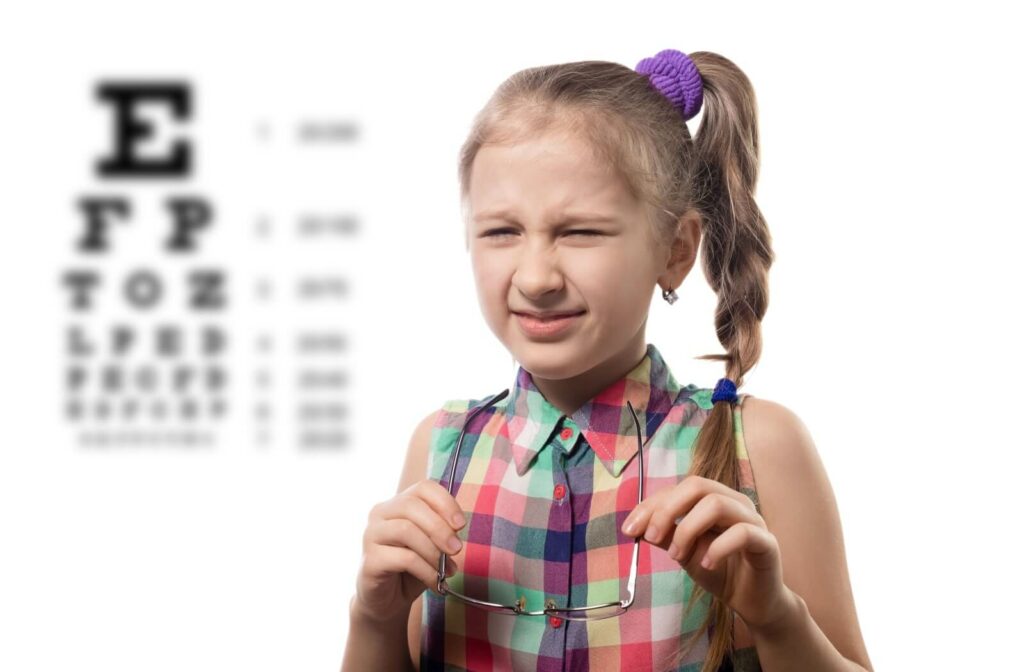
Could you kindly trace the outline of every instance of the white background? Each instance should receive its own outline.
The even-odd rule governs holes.
[[[762,160],[758,199],[772,232],[776,254],[761,362],[747,377],[745,391],[789,406],[815,436],[839,503],[858,616],[875,669],[986,669],[1015,658],[1022,590],[1018,565],[1020,450],[1014,390],[1020,376],[1021,118],[1019,24],[994,1],[941,9],[930,3],[501,3],[198,3],[37,2],[5,5],[0,18],[0,213],[0,307],[0,669],[18,672],[82,669],[107,672],[337,670],[342,657],[365,517],[372,503],[393,495],[408,438],[417,421],[448,398],[484,397],[513,383],[511,360],[481,318],[461,237],[455,166],[471,118],[501,81],[521,67],[595,58],[630,65],[664,48],[716,51],[738,63],[755,85],[760,111]],[[354,341],[354,444],[341,454],[303,454],[285,445],[259,452],[241,430],[214,452],[76,450],[60,414],[63,321],[68,315],[55,277],[74,258],[69,246],[79,224],[69,204],[75,194],[96,191],[90,162],[108,146],[107,116],[90,97],[97,78],[183,76],[196,83],[203,162],[188,187],[217,201],[225,233],[207,259],[243,268],[311,263],[308,251],[282,245],[271,256],[231,255],[231,235],[248,244],[252,217],[311,203],[357,209],[366,227],[353,246],[312,260],[347,269],[356,289],[347,309],[319,320],[348,329]],[[648,331],[681,382],[712,387],[722,368],[692,358],[719,350],[712,327],[714,299],[700,272],[693,272],[672,308],[655,296]],[[252,128],[264,120],[278,130],[308,116],[358,119],[364,140],[346,155],[294,150],[283,137],[257,147]]]

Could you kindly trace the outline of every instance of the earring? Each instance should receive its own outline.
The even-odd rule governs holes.
[[[674,290],[664,290],[663,288],[662,295],[663,299],[671,305],[679,298]]]

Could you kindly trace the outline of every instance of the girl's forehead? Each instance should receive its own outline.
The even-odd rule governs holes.
[[[569,163],[599,171],[607,171],[610,167],[600,159],[591,144],[577,133],[562,128],[552,128],[534,132],[521,132],[511,136],[500,137],[496,140],[483,143],[478,151],[476,161],[482,158],[503,161],[527,161],[539,159]]]
[[[609,209],[631,208],[635,205],[627,187],[618,174],[593,154],[580,140],[560,136],[526,138],[514,143],[492,144],[482,146],[474,160],[469,194],[471,206],[475,212],[484,212],[495,208],[504,209],[510,206],[545,209],[578,206],[601,207]]]

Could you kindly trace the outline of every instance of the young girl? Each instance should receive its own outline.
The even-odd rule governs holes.
[[[735,393],[761,354],[760,322],[767,310],[771,239],[754,197],[759,158],[755,96],[748,78],[730,61],[714,53],[665,50],[632,69],[614,63],[590,61],[527,69],[508,78],[477,117],[459,164],[466,234],[480,304],[490,329],[521,365],[510,388],[479,398],[452,400],[423,420],[412,436],[398,495],[374,506],[367,524],[343,670],[871,670],[853,605],[836,502],[813,442],[798,417],[780,404]],[[654,287],[670,305],[695,262],[703,234],[703,271],[719,300],[714,322],[725,354],[701,357],[725,362],[725,375],[713,389],[678,383],[658,349],[644,337]],[[693,138],[685,122],[703,108],[703,120]]]

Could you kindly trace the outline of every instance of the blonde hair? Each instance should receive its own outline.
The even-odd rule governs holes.
[[[718,299],[714,320],[716,333],[726,353],[704,355],[697,358],[725,362],[725,375],[741,387],[745,373],[757,363],[761,352],[761,322],[768,306],[768,271],[774,259],[769,230],[754,198],[759,166],[759,150],[756,100],[750,80],[732,61],[712,52],[689,53],[703,80],[702,118],[694,140],[677,108],[652,85],[647,77],[624,65],[603,61],[585,61],[536,67],[518,71],[501,84],[475,118],[469,136],[461,149],[458,168],[463,214],[467,213],[471,171],[478,150],[485,144],[495,144],[553,129],[577,133],[619,174],[634,196],[647,205],[653,244],[670,245],[675,237],[680,215],[694,208],[701,215],[703,272]],[[696,438],[689,472],[739,489],[739,472],[731,403],[715,403]],[[711,633],[710,649],[701,672],[716,671],[732,649],[732,609],[710,594],[708,615],[696,632],[679,647],[678,661],[707,633]],[[705,601],[706,591],[696,583],[686,613],[696,604]]]

